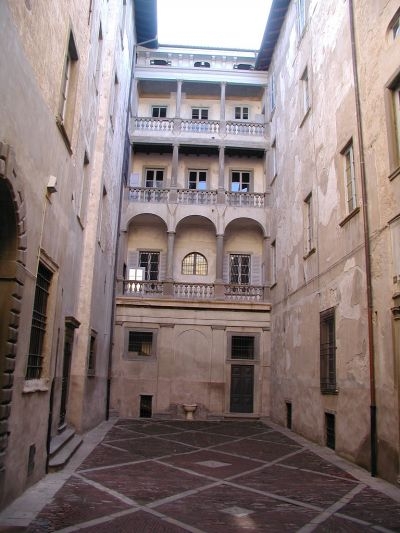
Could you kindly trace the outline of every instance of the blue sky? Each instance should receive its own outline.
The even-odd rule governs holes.
[[[222,47],[257,50],[259,49],[270,9],[271,0],[157,0],[158,8],[158,43],[163,44],[173,44],[214,47]]]

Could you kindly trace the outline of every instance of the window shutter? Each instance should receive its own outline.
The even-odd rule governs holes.
[[[262,259],[260,255],[255,255],[251,257],[251,275],[250,284],[252,285],[261,286],[262,284]]]
[[[230,279],[229,272],[229,254],[225,254],[223,258],[223,280],[225,283],[229,283]]]
[[[167,256],[166,252],[160,252],[160,256],[159,275],[159,280],[161,281],[165,281],[166,277]]]
[[[138,266],[138,251],[134,250],[136,251],[128,251],[128,262],[127,260],[128,273],[130,268],[137,268]]]

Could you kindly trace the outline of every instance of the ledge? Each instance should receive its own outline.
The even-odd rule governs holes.
[[[356,207],[353,211],[346,216],[339,224],[340,227],[342,227],[358,213],[359,213],[360,209],[360,207]]]
[[[48,392],[49,390],[49,379],[45,378],[41,378],[39,379],[25,380],[24,383],[23,390],[23,394],[28,394],[38,392]]]
[[[400,175],[400,166],[398,166],[388,177],[389,180],[391,181],[396,178],[396,177]]]
[[[303,257],[304,261],[305,260],[315,253],[316,252],[316,248],[314,247],[310,249]]]

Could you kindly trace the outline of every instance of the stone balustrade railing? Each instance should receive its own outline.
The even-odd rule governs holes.
[[[222,121],[195,119],[160,118],[144,117],[136,117],[133,122],[133,131],[139,134],[146,132],[159,134],[164,132],[172,135],[181,134],[207,134],[211,136],[218,136],[222,137],[231,136],[259,137],[264,137],[266,132],[265,124],[261,123],[256,123],[244,121]]]
[[[152,281],[151,281],[123,280],[123,295],[127,296],[143,298],[148,297],[158,297],[180,299],[188,299],[199,300],[214,299],[216,296],[214,284]],[[261,286],[224,284],[224,300],[251,302],[254,301],[262,302],[264,298],[264,288]],[[167,287],[172,287],[172,292],[167,291]]]
[[[177,199],[178,203],[185,204],[208,205],[212,205],[217,203],[217,190],[211,190],[205,191],[189,189],[177,189]]]
[[[232,192],[226,191],[226,204],[231,206],[240,207],[265,207],[265,195],[262,193],[233,192]]]
[[[138,202],[161,203],[166,203],[168,200],[168,189],[151,188],[129,187],[129,200],[133,202]]]

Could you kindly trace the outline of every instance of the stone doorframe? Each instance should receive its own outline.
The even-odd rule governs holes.
[[[13,211],[16,228],[13,238],[15,245],[15,252],[10,260],[0,257],[0,277],[4,283],[4,288],[10,292],[8,309],[5,309],[5,335],[0,340],[0,352],[2,359],[0,364],[0,487],[4,477],[5,457],[8,441],[8,421],[11,409],[15,363],[17,348],[23,290],[25,281],[25,274],[27,239],[26,232],[26,210],[21,177],[16,164],[15,153],[12,147],[5,143],[0,141],[0,181],[1,189],[9,192],[9,206]]]

